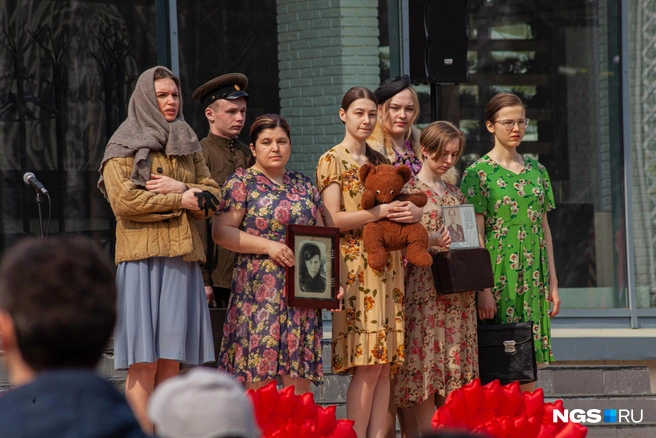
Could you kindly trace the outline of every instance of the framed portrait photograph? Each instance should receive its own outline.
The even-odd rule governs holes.
[[[297,307],[323,309],[339,309],[339,303],[337,297],[339,290],[339,258],[335,256],[339,248],[340,233],[338,228],[300,225],[287,225],[286,244],[295,254],[295,266],[287,269],[286,293],[288,306]]]
[[[463,205],[442,206],[442,216],[445,226],[449,232],[451,239],[450,249],[471,248],[476,248],[480,247],[474,207],[472,204],[461,204]]]

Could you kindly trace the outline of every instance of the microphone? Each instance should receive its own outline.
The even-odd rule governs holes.
[[[44,187],[42,183],[37,180],[35,176],[32,172],[28,172],[24,174],[23,179],[25,183],[31,185],[38,191],[45,195],[49,194],[48,193],[48,190]]]

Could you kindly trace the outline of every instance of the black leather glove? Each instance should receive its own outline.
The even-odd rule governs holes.
[[[211,192],[207,191],[203,191],[199,193],[194,193],[194,195],[197,199],[198,205],[200,209],[205,211],[205,216],[207,217],[210,209],[214,214],[217,210],[218,206],[220,202]]]

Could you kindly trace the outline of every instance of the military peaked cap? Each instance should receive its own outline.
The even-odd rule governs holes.
[[[220,76],[209,81],[202,85],[193,92],[193,99],[206,107],[215,101],[221,99],[232,100],[244,97],[248,101],[249,97],[245,90],[248,84],[248,79],[244,74],[238,73],[231,73]]]

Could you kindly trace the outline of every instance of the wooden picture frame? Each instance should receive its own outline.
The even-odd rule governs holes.
[[[460,205],[449,205],[442,206],[442,217],[444,225],[450,233],[451,239],[451,244],[449,249],[476,248],[480,247],[480,243],[477,228],[475,210],[473,204],[462,204]]]
[[[338,228],[288,224],[286,232],[286,244],[294,253],[296,261],[294,267],[286,268],[286,286],[287,304],[292,307],[323,309],[339,309],[338,295],[339,291],[339,257],[340,233]]]

